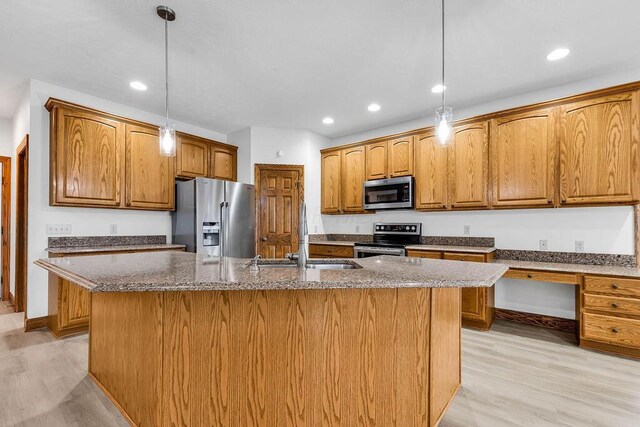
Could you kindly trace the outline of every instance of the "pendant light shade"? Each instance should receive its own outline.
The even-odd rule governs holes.
[[[435,114],[436,137],[439,144],[445,146],[449,144],[452,140],[452,132],[453,112],[452,108],[446,106],[445,90],[442,90],[441,100],[442,104],[440,108],[436,109]],[[445,16],[445,0],[442,0],[442,20],[441,24],[442,36],[442,74],[440,83],[444,89],[445,86]]]
[[[157,6],[157,15],[164,20],[165,46],[165,122],[159,128],[159,151],[162,156],[172,157],[176,155],[176,137],[175,128],[169,123],[169,94],[168,71],[168,22],[175,20],[176,16],[174,11],[170,8],[166,6]]]

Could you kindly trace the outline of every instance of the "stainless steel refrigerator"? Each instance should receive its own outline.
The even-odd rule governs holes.
[[[187,251],[206,254],[212,256],[225,256],[241,258],[249,258],[255,256],[256,249],[255,234],[255,187],[251,185],[221,180],[197,178],[192,181],[176,182],[176,209],[172,214],[172,225],[173,243],[186,245]]]

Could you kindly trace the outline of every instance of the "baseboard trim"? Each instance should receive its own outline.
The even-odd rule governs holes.
[[[10,292],[9,293],[8,300],[12,306],[13,305],[15,308],[15,299],[14,295]]]
[[[572,319],[567,319],[551,316],[517,311],[498,308],[495,308],[495,318],[544,328],[568,332],[576,333],[578,329],[577,321]]]
[[[581,339],[579,346],[582,348],[617,355],[636,359],[640,359],[640,349],[621,346],[619,346],[612,344],[589,340],[585,339]]]
[[[44,316],[42,317],[38,317],[29,319],[25,318],[25,332],[31,331],[37,329],[43,328],[48,326],[48,316]]]

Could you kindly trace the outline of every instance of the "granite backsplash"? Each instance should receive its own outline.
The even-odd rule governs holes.
[[[590,253],[574,252],[558,252],[546,251],[524,250],[517,250],[497,249],[495,256],[498,259],[539,262],[560,263],[565,263],[587,265],[619,266],[626,267],[635,267],[635,255],[607,254]]]
[[[141,245],[159,245],[166,244],[167,239],[166,235],[152,235],[148,236],[84,236],[62,237],[48,237],[48,248],[60,248],[94,246],[118,246]]]

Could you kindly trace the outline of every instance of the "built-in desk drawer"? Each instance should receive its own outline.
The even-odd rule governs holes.
[[[485,262],[485,255],[481,254],[457,253],[445,252],[443,256],[445,260],[453,260],[469,262]]]
[[[593,276],[584,276],[584,291],[587,292],[612,294],[613,295],[640,298],[640,280],[636,279],[629,279]]]
[[[503,277],[507,278],[538,281],[556,283],[562,283],[576,285],[578,284],[577,274],[572,273],[545,271],[523,270],[525,269],[510,268]]]
[[[592,310],[605,311],[614,314],[630,315],[635,316],[640,316],[640,299],[592,294],[584,294],[584,304],[583,308],[587,310]]]
[[[640,347],[640,320],[629,319],[625,318],[583,313],[582,316],[583,323],[582,328],[584,338],[592,340],[630,347]]]

